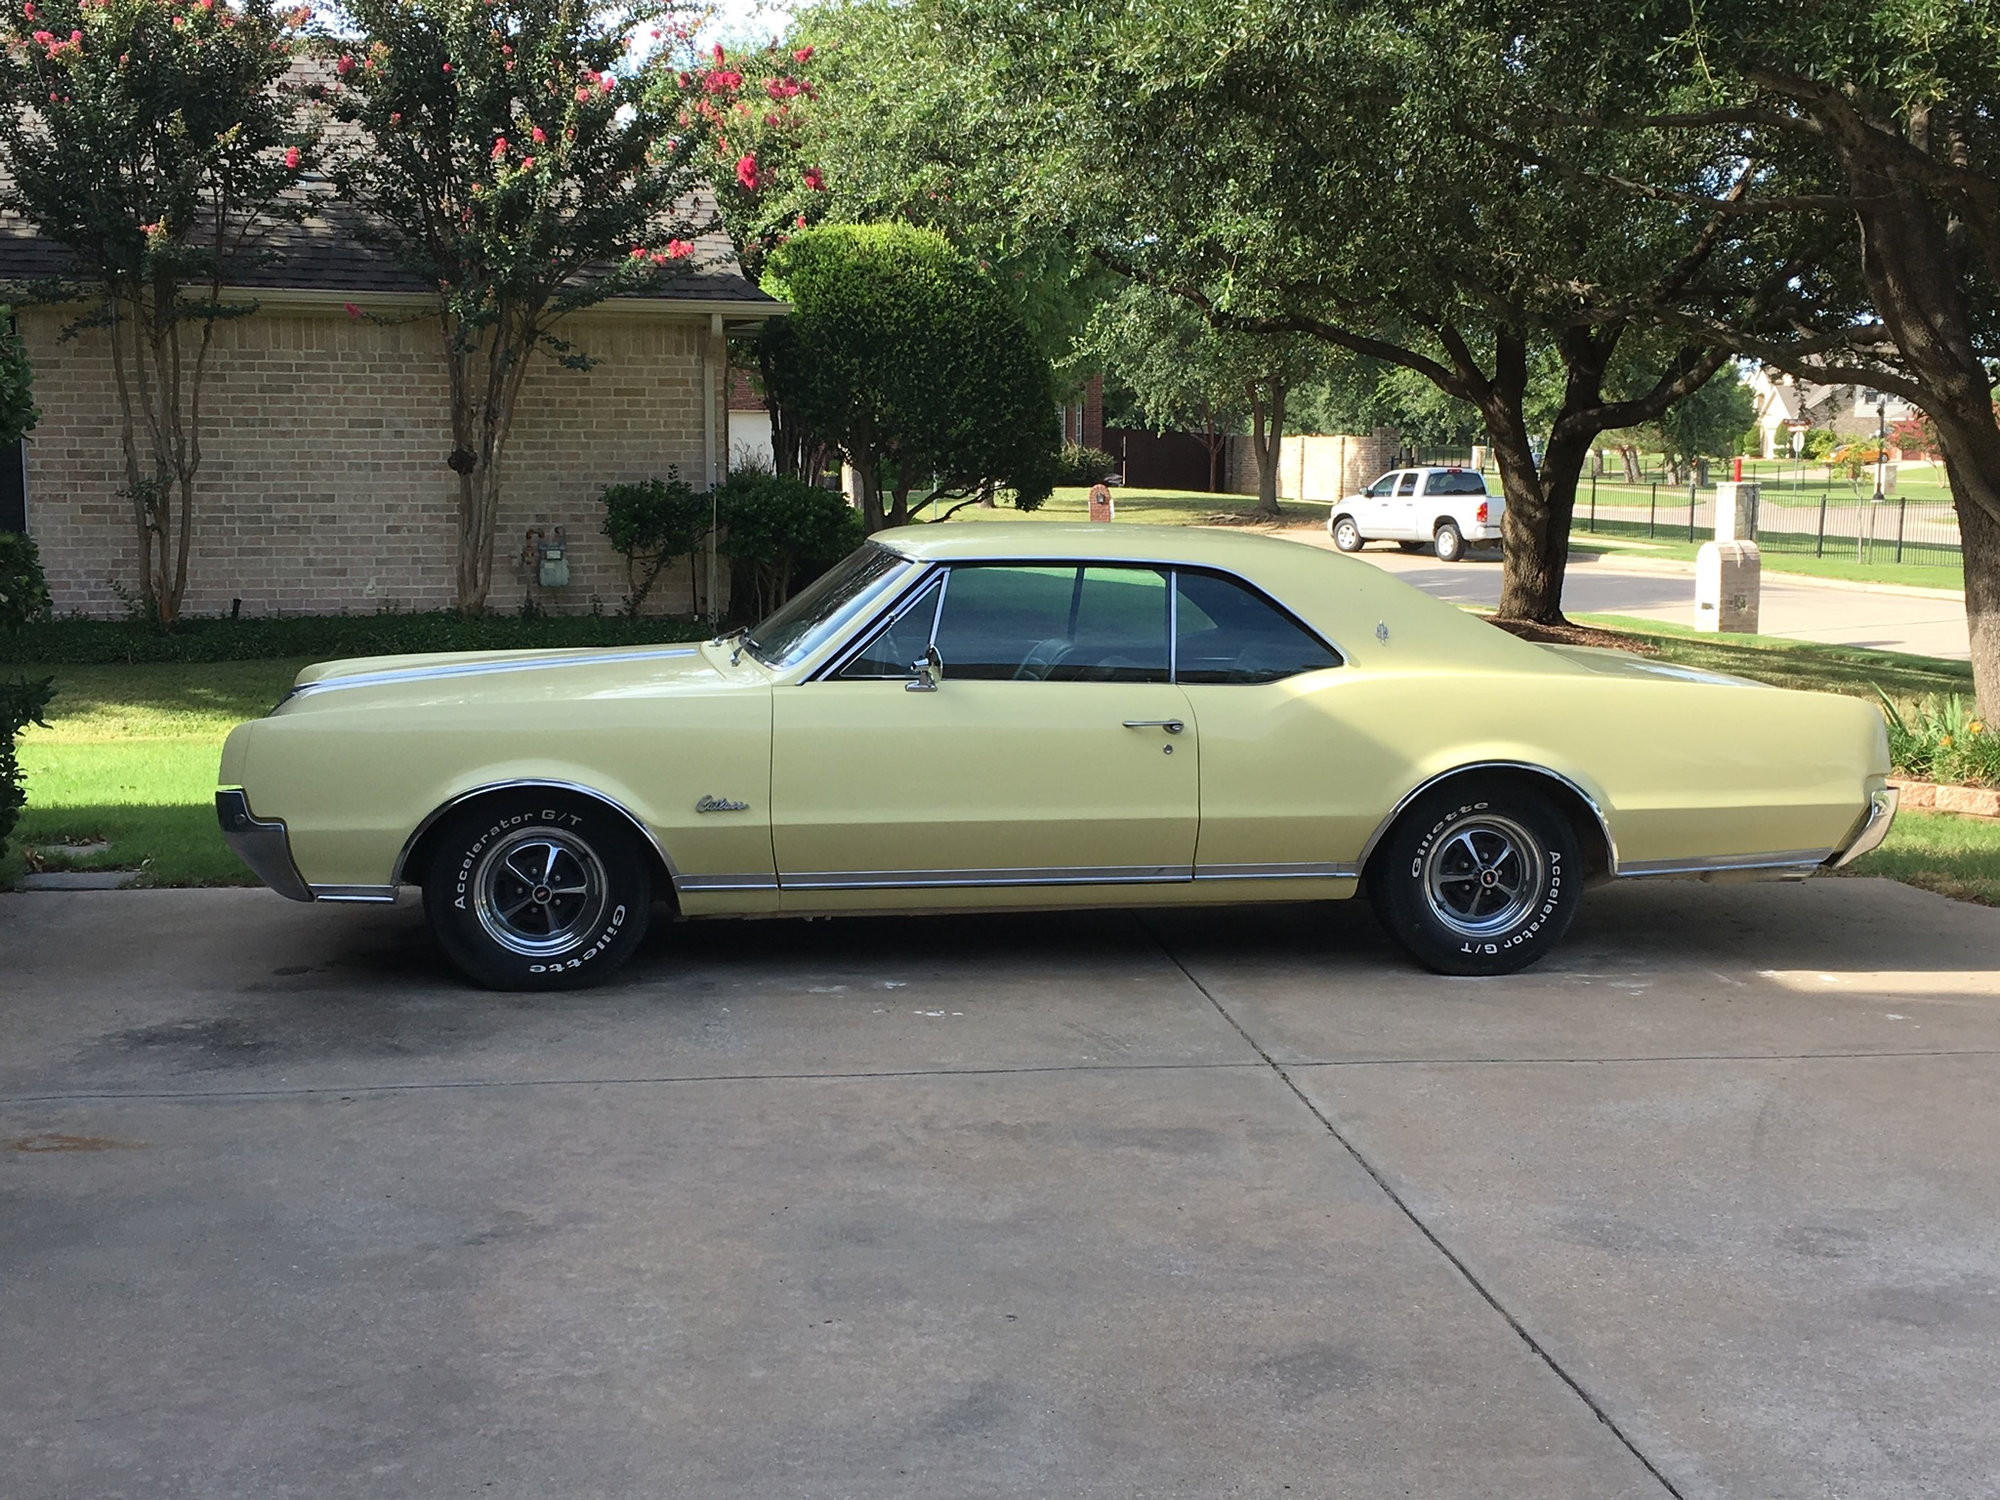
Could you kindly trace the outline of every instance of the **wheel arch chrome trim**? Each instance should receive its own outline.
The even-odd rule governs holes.
[[[1531,774],[1555,783],[1575,796],[1592,814],[1603,842],[1607,875],[1615,877],[1620,873],[1620,864],[1614,835],[1600,801],[1573,779],[1547,767],[1524,761],[1489,760],[1464,764],[1433,775],[1407,793],[1375,827],[1354,862],[1356,870],[1365,871],[1375,849],[1407,809],[1423,795],[1458,777],[1484,772],[1515,772]]]
[[[682,876],[676,864],[650,828],[619,800],[596,788],[555,778],[512,778],[482,785],[454,795],[426,816],[404,842],[391,872],[392,883],[407,883],[407,868],[410,857],[422,840],[445,816],[472,801],[501,792],[524,790],[547,790],[567,792],[599,803],[622,817],[658,859],[676,891],[680,888]]]

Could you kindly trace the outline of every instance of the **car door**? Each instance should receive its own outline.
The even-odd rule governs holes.
[[[1393,471],[1380,477],[1361,491],[1351,502],[1350,513],[1363,537],[1372,539],[1386,536],[1383,528],[1387,521],[1387,513],[1398,473]]]
[[[940,573],[816,679],[774,693],[773,838],[783,902],[794,909],[813,905],[810,893],[838,890],[882,891],[887,904],[909,904],[892,892],[926,888],[1174,882],[1191,879],[1198,810],[1198,750],[1186,698],[1169,679],[1169,585],[1164,571],[1146,567],[1026,563],[956,565]],[[912,676],[911,664],[932,649],[941,663],[934,689]]]
[[[1398,475],[1394,496],[1386,500],[1382,536],[1392,539],[1405,540],[1428,536],[1428,530],[1419,525],[1417,517],[1418,505],[1416,493],[1421,475],[1419,471],[1404,471]]]
[[[1358,804],[1344,772],[1369,747],[1327,707],[1327,696],[1346,686],[1340,652],[1258,590],[1231,576],[1183,568],[1176,574],[1176,674],[1202,732],[1201,825],[1195,866],[1198,880],[1352,879],[1354,854],[1385,809]]]

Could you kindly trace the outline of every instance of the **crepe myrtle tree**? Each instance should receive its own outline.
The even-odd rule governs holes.
[[[68,253],[62,276],[33,290],[38,297],[83,306],[64,333],[103,329],[109,342],[125,485],[138,556],[138,596],[147,614],[170,627],[180,614],[188,579],[217,323],[254,311],[254,303],[227,293],[233,278],[262,257],[272,228],[309,212],[313,196],[299,186],[317,151],[286,80],[305,11],[276,11],[264,0],[13,0],[0,8],[0,165],[8,180],[1,202]]]
[[[342,8],[353,34],[330,39],[326,102],[351,132],[336,172],[345,196],[368,210],[360,231],[378,240],[436,292],[436,320],[447,371],[451,449],[445,457],[457,490],[456,606],[467,614],[484,610],[490,589],[505,456],[525,379],[539,356],[585,370],[592,357],[560,332],[566,316],[611,297],[651,289],[698,266],[697,239],[717,226],[698,189],[715,177],[718,125],[756,80],[691,46],[691,20],[671,7],[548,0],[530,5],[484,0],[354,0]]]

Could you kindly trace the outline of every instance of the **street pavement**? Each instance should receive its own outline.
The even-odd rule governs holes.
[[[1622,885],[1593,893],[1564,949],[1527,975],[1447,981],[1410,968],[1357,906],[692,925],[659,931],[613,987],[555,998],[477,993],[442,968],[410,900],[391,908],[296,907],[258,890],[63,892],[0,899],[0,1495],[44,1497],[674,1497],[678,1500],[991,1497],[1907,1497],[1993,1494],[2000,1454],[2000,914],[1875,880],[1821,879],[1802,886]]]
[[[1768,572],[1763,573],[1759,633],[1799,640],[1876,648],[1944,658],[1969,659],[1969,639],[1962,597],[1948,592],[1847,584]],[[1693,626],[1695,582],[1692,565],[1607,552],[1571,554],[1562,604],[1568,614],[1612,614]],[[1373,543],[1357,555],[1436,596],[1458,604],[1496,606],[1500,595],[1501,565],[1497,553],[1482,553],[1448,565],[1427,554],[1403,553],[1390,544]],[[1322,527],[1281,532],[1287,539],[1331,547]]]

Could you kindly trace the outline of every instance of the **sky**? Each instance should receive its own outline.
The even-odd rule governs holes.
[[[761,43],[782,31],[794,5],[793,0],[713,0],[708,7],[709,17],[700,34],[704,41],[715,40],[736,44],[747,42]]]

